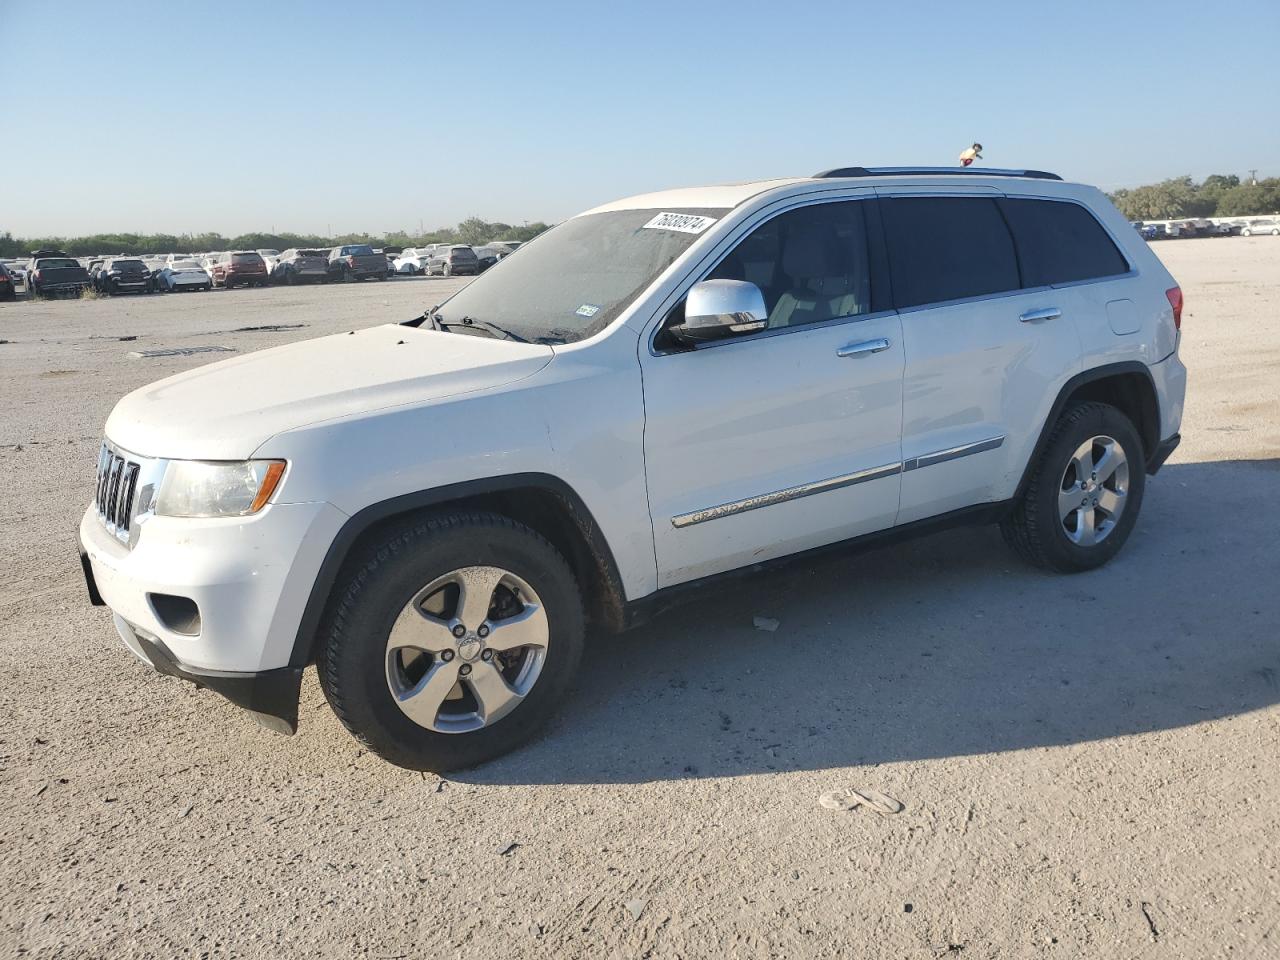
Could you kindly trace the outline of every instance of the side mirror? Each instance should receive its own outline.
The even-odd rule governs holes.
[[[713,279],[697,283],[690,290],[686,298],[684,322],[670,327],[671,334],[679,340],[691,344],[708,342],[765,329],[767,322],[767,310],[761,290],[752,282],[724,279]]]

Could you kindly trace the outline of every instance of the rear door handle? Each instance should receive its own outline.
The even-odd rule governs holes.
[[[1020,315],[1019,320],[1023,323],[1055,319],[1060,317],[1062,312],[1059,308],[1053,307],[1048,307],[1025,312]]]
[[[890,347],[890,340],[883,338],[879,338],[845,345],[837,350],[837,356],[841,358],[851,357],[882,352]]]

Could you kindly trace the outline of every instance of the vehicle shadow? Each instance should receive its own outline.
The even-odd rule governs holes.
[[[831,555],[704,594],[630,634],[590,642],[577,692],[544,737],[504,758],[456,777],[474,783],[622,783],[826,768],[1072,744],[1191,725],[1269,706],[1280,700],[1280,550],[1280,510],[1274,506],[1280,460],[1170,464],[1149,483],[1141,520],[1121,555],[1102,570],[1068,577],[1029,569],[1007,551],[996,528],[969,528],[868,552]],[[779,620],[776,633],[753,627],[754,615]]]

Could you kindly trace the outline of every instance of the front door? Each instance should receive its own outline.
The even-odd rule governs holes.
[[[899,318],[891,311],[874,312],[864,200],[807,204],[775,216],[754,229],[708,276],[751,281],[761,287],[769,312],[768,330],[687,350],[641,348],[646,420],[644,446],[659,586],[669,586],[893,526],[898,508],[901,457],[900,432],[904,355]]]

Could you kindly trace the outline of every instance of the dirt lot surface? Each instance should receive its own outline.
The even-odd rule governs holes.
[[[810,564],[701,598],[631,634],[590,646],[577,692],[544,737],[511,757],[447,779],[404,772],[360,752],[330,712],[311,673],[303,684],[302,729],[294,739],[271,734],[212,693],[148,672],[123,648],[104,611],[88,606],[71,536],[88,497],[101,427],[116,398],[141,384],[218,356],[134,359],[129,350],[218,345],[242,351],[413,315],[459,281],[405,279],[336,288],[241,291],[0,306],[0,598],[0,954],[39,957],[994,957],[1280,957],[1280,240],[1232,238],[1157,245],[1187,294],[1182,352],[1192,374],[1183,445],[1149,487],[1139,527],[1120,556],[1104,570],[1068,578],[1025,569],[985,527]],[[823,809],[819,794],[848,787],[880,790],[906,805],[898,815]],[[753,627],[755,615],[780,621],[775,633]],[[269,324],[304,324],[280,331],[237,331]]]

